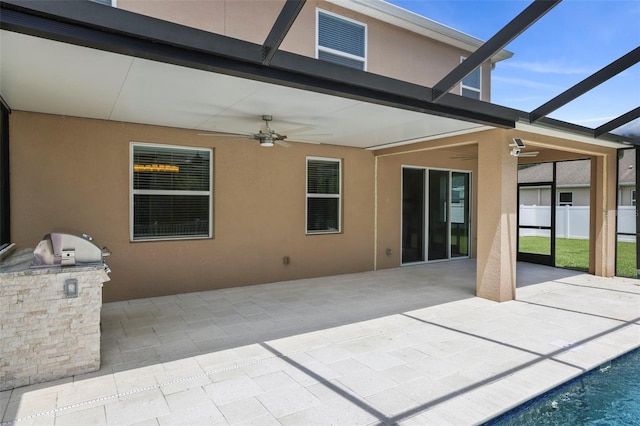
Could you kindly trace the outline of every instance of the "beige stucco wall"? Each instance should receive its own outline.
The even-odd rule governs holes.
[[[460,63],[461,57],[467,57],[472,53],[434,40],[324,1],[307,1],[281,45],[282,50],[310,57],[316,57],[316,12],[318,8],[362,23],[367,26],[367,71],[377,74],[431,87]],[[192,0],[188,1],[166,0],[143,1],[135,0],[118,0],[116,7],[138,13],[224,35],[262,45],[284,4],[284,0]],[[482,68],[482,99],[489,101],[491,64],[485,63]],[[451,89],[454,94],[461,94],[459,85]]]
[[[55,229],[65,228],[91,234],[97,243],[108,246],[113,253],[107,260],[112,270],[111,281],[104,288],[104,300],[109,301],[211,289],[373,269],[374,159],[371,151],[341,147],[293,143],[290,148],[262,148],[252,140],[218,141],[197,135],[197,131],[29,113],[13,111],[10,124],[11,149],[12,237],[19,247],[35,247],[43,235]],[[131,141],[214,148],[214,239],[133,243],[129,241],[129,151]],[[343,162],[343,233],[330,235],[305,235],[305,178],[307,156],[341,158]],[[290,265],[283,265],[283,256],[290,256]]]
[[[123,9],[164,20],[260,44],[263,43],[286,0],[239,0],[191,0],[187,1],[177,0],[117,0],[117,7]]]

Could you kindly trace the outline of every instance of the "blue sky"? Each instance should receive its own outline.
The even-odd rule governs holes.
[[[512,58],[499,63],[492,73],[492,102],[529,112],[640,45],[640,0],[563,0],[505,48],[515,54]],[[528,6],[532,1],[508,0],[493,1],[475,0],[386,0],[392,3],[468,34],[486,41]],[[584,95],[552,113],[551,117],[590,127],[596,127],[640,105],[640,64],[637,64]],[[640,119],[631,123],[627,128],[640,136]]]

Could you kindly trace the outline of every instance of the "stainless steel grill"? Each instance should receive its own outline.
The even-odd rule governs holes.
[[[110,273],[110,270],[102,258],[111,254],[107,248],[98,246],[88,234],[82,234],[81,236],[62,232],[53,232],[44,236],[33,251],[34,255],[31,268],[57,267],[70,266],[95,266],[104,265],[106,271]]]

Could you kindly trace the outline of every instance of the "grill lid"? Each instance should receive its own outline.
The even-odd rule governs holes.
[[[53,232],[43,237],[34,250],[34,256],[31,268],[58,266],[87,265],[101,265],[103,262],[103,256],[107,256],[111,254],[109,250],[105,247],[101,247],[94,243],[92,238],[86,234],[80,236],[69,233],[57,232]]]

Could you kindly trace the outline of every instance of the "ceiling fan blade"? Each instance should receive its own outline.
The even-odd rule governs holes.
[[[283,140],[274,140],[274,143],[284,147],[287,148],[291,146],[291,145]]]
[[[249,137],[249,138],[253,137],[253,134],[245,133],[222,132],[211,132],[209,133],[198,133],[198,136],[217,137],[228,137],[232,136],[243,137]]]
[[[315,133],[313,134],[309,134],[299,135],[299,137],[330,137],[335,136],[331,133]]]
[[[308,126],[304,126],[304,127],[295,128],[283,131],[280,133],[288,135],[300,133],[308,131],[313,130],[313,127]]]

